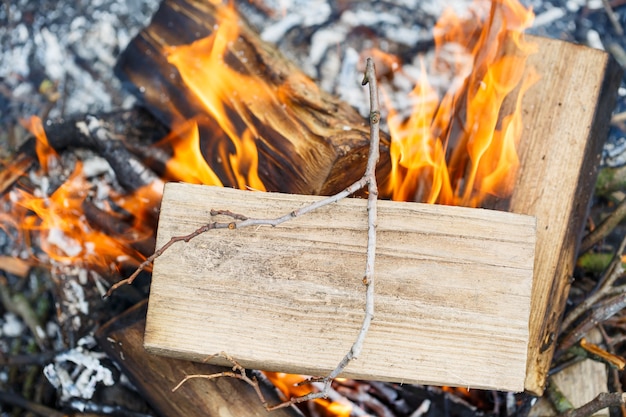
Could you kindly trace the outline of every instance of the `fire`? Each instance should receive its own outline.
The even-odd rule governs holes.
[[[49,145],[43,126],[41,119],[33,116],[27,121],[23,123],[24,127],[34,135],[36,139],[36,151],[40,165],[45,173],[48,173],[50,167],[57,164],[59,156],[53,148]]]
[[[511,0],[492,1],[488,18],[483,2],[473,2],[470,18],[460,19],[450,9],[445,12],[435,28],[436,56],[432,65],[436,72],[450,73],[448,88],[442,96],[436,87],[430,84],[425,65],[422,61],[421,76],[411,94],[415,104],[409,118],[404,118],[398,110],[391,109],[388,120],[392,140],[391,145],[392,173],[386,185],[386,191],[394,200],[417,201],[455,205],[478,206],[487,195],[506,197],[511,193],[519,163],[516,146],[522,134],[521,111],[521,96],[538,78],[531,70],[523,77],[527,56],[533,52],[536,46],[524,41],[522,31],[532,23],[533,13]],[[503,115],[502,111],[506,98],[517,92],[517,97],[512,114]],[[505,42],[512,42],[516,50],[506,50]]]
[[[167,179],[199,184],[219,186],[223,186],[222,182],[214,171],[207,163],[202,154],[200,146],[200,136],[197,120],[190,120],[178,126],[156,146],[161,146],[170,145],[173,151],[173,155],[167,163],[164,175]]]
[[[265,187],[258,174],[258,154],[255,138],[261,137],[247,109],[258,106],[268,106],[267,116],[272,117],[272,107],[281,106],[278,95],[270,87],[232,69],[225,61],[230,43],[235,42],[238,36],[238,15],[232,7],[221,7],[219,11],[219,26],[211,36],[199,40],[189,45],[168,48],[165,52],[169,62],[177,67],[185,83],[204,106],[207,112],[215,121],[230,140],[220,141],[217,152],[221,161],[229,168],[234,178],[234,185],[242,189],[249,188],[265,191]]]
[[[36,150],[41,170],[33,174],[41,184],[32,193],[18,188],[6,196],[3,203],[11,206],[12,220],[5,216],[0,217],[1,227],[20,231],[20,242],[31,243],[31,235],[35,235],[40,249],[54,262],[65,264],[79,264],[85,267],[117,271],[119,264],[136,265],[146,258],[134,246],[137,242],[151,238],[153,231],[146,219],[152,212],[161,192],[155,189],[156,183],[138,190],[131,195],[123,195],[109,189],[107,200],[97,199],[95,187],[84,174],[82,161],[77,161],[71,174],[57,189],[49,190],[50,185],[47,176],[51,170],[61,168],[60,158],[48,142],[40,119],[33,117],[25,124],[36,137]],[[111,231],[103,231],[102,227],[94,226],[86,214],[88,210],[87,204],[93,213],[106,212],[112,220],[120,217],[119,212],[124,211],[129,218],[122,219],[126,230]]]
[[[523,40],[522,31],[532,23],[533,13],[512,0],[493,1],[488,14],[479,0],[474,4],[469,18],[459,18],[450,10],[445,12],[435,29],[436,52],[432,67],[437,73],[449,74],[445,93],[430,81],[426,63],[422,62],[421,75],[410,95],[415,104],[408,118],[399,110],[390,109],[388,122],[391,138],[392,173],[385,183],[387,195],[393,199],[457,205],[478,206],[487,195],[505,197],[511,193],[519,161],[515,147],[522,133],[521,102],[524,93],[538,77],[531,72],[524,77],[526,58],[535,48]],[[269,86],[242,71],[235,71],[228,63],[229,48],[238,38],[238,17],[233,8],[222,7],[220,11],[220,24],[212,35],[191,44],[168,48],[165,52],[169,62],[176,66],[185,83],[206,110],[206,114],[176,124],[170,134],[155,146],[173,151],[163,173],[163,179],[215,185],[228,185],[259,190],[266,189],[259,173],[259,155],[257,143],[264,120],[256,120],[249,108],[262,108],[268,120],[290,112],[288,92]],[[93,226],[84,212],[94,193],[94,186],[84,174],[83,165],[78,161],[73,172],[61,186],[50,192],[42,188],[38,194],[17,190],[9,196],[19,221],[0,215],[0,227],[22,228],[24,242],[29,242],[30,232],[38,232],[41,249],[54,261],[111,269],[124,260],[136,264],[146,257],[135,248],[135,243],[152,235],[154,220],[145,220],[153,216],[160,197],[160,180],[128,195],[111,191],[107,200],[99,201],[98,209],[115,218],[122,212],[131,213],[128,229],[117,233],[106,233]],[[37,139],[36,149],[43,177],[60,164],[60,158],[49,145],[40,120],[33,118],[27,125]],[[267,372],[268,377],[289,397],[309,393],[310,385],[298,385],[305,377]],[[316,400],[315,404],[325,410],[327,415],[350,416],[350,406],[326,400]],[[389,72],[399,71],[399,58],[377,53],[377,58],[386,65]],[[203,129],[212,133],[210,149],[201,139]],[[508,115],[502,112],[507,99],[513,105]],[[504,44],[516,46],[505,51]]]
[[[303,382],[307,380],[306,376],[274,372],[264,372],[265,376],[288,398],[307,395],[311,390],[311,385]],[[324,412],[322,415],[337,417],[350,417],[352,408],[350,405],[322,398],[313,400],[315,407],[319,410],[316,415],[320,414],[320,410]]]

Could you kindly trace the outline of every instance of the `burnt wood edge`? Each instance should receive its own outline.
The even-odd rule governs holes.
[[[137,107],[130,110],[117,111],[95,115],[87,114],[65,119],[48,120],[44,122],[44,129],[49,145],[59,153],[72,148],[90,149],[106,159],[116,174],[117,179],[121,186],[129,191],[133,191],[152,182],[156,175],[141,162],[141,158],[132,153],[126,146],[126,141],[141,140],[148,138],[152,141],[162,138],[168,130],[160,122],[143,109]],[[26,155],[33,159],[37,159],[35,138],[31,136],[19,149],[19,154]],[[96,121],[99,125],[96,130],[88,132],[83,127],[91,121]]]

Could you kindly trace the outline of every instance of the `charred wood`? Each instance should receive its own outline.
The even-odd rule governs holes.
[[[50,145],[55,151],[60,152],[70,148],[83,148],[92,150],[107,160],[116,174],[117,179],[121,186],[127,190],[132,191],[152,183],[157,178],[156,174],[146,167],[140,158],[132,153],[126,145],[127,141],[136,141],[140,138],[161,138],[165,133],[165,129],[150,116],[140,110],[136,109],[126,112],[109,113],[98,116],[87,115],[71,119],[61,119],[54,121],[47,121],[44,126],[47,138]],[[35,139],[31,138],[23,144],[20,150],[22,154],[35,158]],[[125,126],[121,129],[117,126]]]
[[[96,228],[111,236],[122,237],[129,242],[132,248],[144,255],[147,256],[154,252],[155,246],[155,237],[153,232],[147,230],[142,233],[135,228],[136,220],[132,214],[119,210],[118,212],[106,211],[99,208],[88,198],[82,204],[83,211],[89,223]],[[146,223],[146,227],[152,228],[156,223],[156,217],[150,221]],[[137,235],[146,237],[139,239],[136,238]]]
[[[248,76],[285,94],[284,109],[270,109],[277,113],[269,116],[267,108],[242,105],[259,135],[255,140],[259,153],[259,172],[262,180],[268,190],[304,194],[334,194],[360,178],[364,171],[367,158],[369,131],[364,119],[352,108],[319,88],[273,46],[263,41],[243,20],[238,20],[239,36],[228,48],[223,62],[233,71]],[[206,111],[184,82],[178,70],[168,62],[164,51],[166,47],[187,44],[212,34],[218,22],[218,7],[209,3],[191,0],[168,0],[163,2],[149,26],[136,37],[121,56],[116,69],[118,76],[127,83],[155,116],[171,127],[183,121],[206,115]],[[388,152],[388,136],[381,138],[381,159],[377,171],[380,178],[386,176],[390,167]],[[200,129],[203,143],[225,139],[211,137],[216,130],[205,124]],[[230,186],[228,175],[220,176],[225,185]],[[216,145],[204,145],[209,149]]]

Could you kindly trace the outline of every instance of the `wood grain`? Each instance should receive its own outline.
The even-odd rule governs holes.
[[[531,310],[530,337],[526,390],[537,395],[542,395],[569,289],[579,245],[594,187],[601,149],[608,132],[610,118],[622,72],[613,59],[605,52],[556,40],[535,38],[540,52],[530,56],[528,64],[535,67],[543,78],[526,93],[523,100],[524,132],[519,145],[520,169],[509,208],[513,212],[537,216],[537,251],[535,257],[534,285]]]
[[[113,358],[151,406],[162,417],[224,417],[233,416],[266,417],[268,414],[253,389],[243,381],[231,378],[222,378],[210,381],[205,379],[194,379],[185,384],[175,392],[170,391],[187,375],[200,374],[207,375],[231,370],[229,368],[186,361],[146,354],[143,345],[143,339],[145,324],[146,302],[142,302],[112,320],[97,331],[96,336],[99,343],[109,356]],[[271,415],[277,417],[297,417],[303,415],[294,408],[275,410]],[[261,386],[268,402],[275,404],[280,402],[273,388]]]
[[[259,152],[259,174],[267,190],[303,194],[334,194],[361,177],[365,168],[369,146],[369,126],[365,118],[349,105],[321,89],[294,64],[283,56],[274,46],[261,40],[259,35],[241,18],[237,23],[238,38],[228,45],[225,62],[234,74],[243,74],[263,88],[275,91],[282,98],[251,105],[246,84],[228,97],[233,106],[228,112],[234,124],[241,127],[244,119],[252,120],[257,135],[255,142]],[[164,0],[150,23],[129,45],[119,59],[116,68],[117,75],[129,84],[146,107],[168,126],[173,127],[185,120],[197,118],[205,156],[213,169],[227,187],[235,185],[232,175],[219,161],[219,148],[229,141],[196,96],[184,82],[178,70],[166,60],[164,49],[170,46],[190,44],[199,39],[212,35],[219,24],[220,7],[203,0]],[[381,133],[381,156],[377,172],[382,176],[389,172],[388,135]]]
[[[324,375],[334,368],[349,348],[360,328],[364,304],[364,289],[361,280],[364,271],[367,222],[365,199],[345,199],[274,228],[214,230],[189,242],[173,245],[154,264],[144,346],[151,352],[197,361],[224,350],[247,367],[293,373]],[[440,384],[519,391],[523,389],[528,337],[528,321],[536,225],[533,217],[480,209],[380,201],[376,266],[375,317],[360,357],[346,368],[345,376],[361,379]],[[228,210],[254,217],[265,218],[283,215],[320,197],[250,192],[169,182],[165,187],[157,239],[159,248],[173,236],[185,235],[211,220],[210,209]]]

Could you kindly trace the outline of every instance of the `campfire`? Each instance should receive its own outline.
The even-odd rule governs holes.
[[[460,17],[447,9],[434,28],[434,53],[411,61],[378,45],[363,50],[356,60],[354,78],[361,77],[366,56],[373,56],[378,69],[384,128],[376,174],[382,200],[473,207],[466,212],[436,207],[421,229],[434,228],[423,235],[455,235],[475,240],[484,253],[471,261],[484,268],[501,261],[511,271],[523,271],[514,282],[503,280],[504,270],[473,272],[460,245],[444,262],[466,271],[434,282],[418,281],[445,317],[468,313],[454,325],[475,330],[495,329],[495,334],[471,334],[476,349],[445,351],[446,328],[439,329],[443,348],[435,340],[425,363],[441,352],[433,374],[388,374],[367,367],[350,375],[365,379],[511,390],[542,394],[553,353],[585,215],[601,145],[619,73],[606,55],[557,41],[522,35],[534,20],[532,11],[511,0],[473,3]],[[106,301],[100,300],[113,284],[128,276],[167,240],[163,225],[173,214],[162,207],[158,240],[156,230],[165,182],[181,182],[248,190],[243,199],[264,191],[306,195],[333,195],[362,177],[368,156],[369,128],[365,117],[347,103],[325,91],[249,26],[234,6],[213,2],[164,0],[152,20],[119,57],[116,74],[133,88],[145,109],[45,122],[34,116],[23,123],[33,136],[3,170],[0,227],[12,240],[14,257],[2,269],[17,276],[35,265],[52,271],[63,346],[86,349],[85,335],[104,323],[89,317],[92,309],[110,308],[108,319],[141,300],[151,270],[149,265],[132,286],[121,287]],[[169,391],[188,374],[218,375],[230,361],[208,359],[213,365],[189,363],[188,358],[201,362],[212,353],[192,350],[190,340],[166,340],[155,332],[158,312],[185,321],[170,297],[179,284],[155,269],[168,262],[174,270],[183,268],[162,257],[155,266],[146,326],[144,302],[98,330],[98,343],[138,385],[151,405],[166,416],[217,405],[236,408],[257,401],[254,390],[239,381],[189,382],[173,394]],[[308,377],[283,372],[326,371],[325,359],[285,366],[281,359],[250,359],[237,355],[245,366],[272,371],[253,375],[278,387],[281,396],[263,383],[261,388],[274,403],[320,388],[319,384],[298,384]],[[376,412],[371,397],[367,411],[360,409],[358,394],[379,384],[340,379],[334,383],[331,397],[301,407],[314,415],[355,415]],[[57,359],[45,369],[67,403],[71,396],[64,366],[68,362],[85,367],[88,359]],[[195,188],[182,189],[176,216],[189,226],[197,220],[197,207],[185,202],[185,194],[197,196]],[[484,233],[463,234],[464,219],[477,215]],[[174,258],[203,255],[191,244],[170,254]],[[82,374],[91,383],[109,384],[106,371]],[[173,321],[168,325],[198,339],[200,330]],[[154,357],[142,352],[144,325],[148,349],[177,358]],[[571,105],[580,96],[597,108],[596,113]],[[322,230],[340,217],[337,213],[318,218]],[[437,217],[460,226],[441,233]],[[218,392],[220,387],[240,394],[242,403]],[[455,396],[479,403],[479,399],[450,387]],[[589,82],[573,91],[570,82],[585,76]],[[477,207],[510,211],[492,216]],[[174,404],[172,398],[195,398],[186,405]],[[502,223],[501,238],[488,227]],[[495,347],[511,342],[505,356]],[[49,348],[44,335],[39,335],[41,349]],[[464,295],[454,295],[462,278]],[[495,260],[488,259],[488,251],[500,252]],[[401,343],[420,339],[414,332]],[[215,317],[229,305],[227,301],[214,312]],[[147,375],[161,383],[144,384]],[[209,390],[208,399],[196,398]],[[294,414],[291,408],[276,413]],[[482,319],[484,327],[471,327]]]

